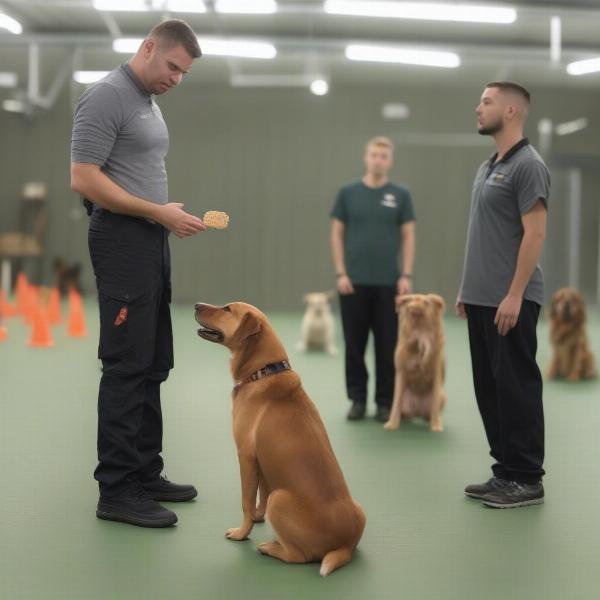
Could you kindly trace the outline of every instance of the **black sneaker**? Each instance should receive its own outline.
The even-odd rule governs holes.
[[[153,500],[158,501],[182,502],[191,500],[197,496],[198,492],[194,486],[186,484],[176,484],[171,482],[166,478],[161,476],[157,479],[149,482],[141,482],[140,484],[145,491],[150,495]]]
[[[113,496],[100,496],[97,507],[96,516],[100,519],[123,522],[142,527],[160,528],[171,526],[177,522],[176,514],[154,501],[148,493],[137,484],[117,495]]]
[[[364,403],[357,402],[353,402],[351,407],[347,415],[347,420],[360,420],[364,418],[366,411],[366,407]]]
[[[385,405],[378,405],[376,411],[375,419],[380,422],[384,422],[384,423],[388,421],[390,416],[390,407]]]
[[[494,476],[484,483],[480,484],[473,484],[466,486],[464,492],[468,497],[476,499],[482,499],[485,495],[502,489],[508,482],[507,480],[501,479]]]
[[[544,502],[544,489],[541,482],[534,484],[528,484],[510,481],[501,489],[485,495],[482,500],[484,505],[494,508],[513,508],[541,504]]]

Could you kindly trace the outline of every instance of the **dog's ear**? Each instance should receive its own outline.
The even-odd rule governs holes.
[[[402,308],[405,303],[412,299],[412,295],[408,294],[404,294],[406,295],[397,295],[395,298],[395,305],[396,313],[398,313],[399,314]]]
[[[239,341],[243,341],[254,335],[258,334],[261,330],[261,326],[259,318],[251,312],[247,312],[244,316],[235,334]]]
[[[442,314],[445,309],[446,305],[444,300],[440,295],[436,294],[428,294],[428,298],[438,310],[439,310]]]

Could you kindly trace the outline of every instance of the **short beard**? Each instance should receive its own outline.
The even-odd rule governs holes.
[[[478,129],[478,133],[481,135],[493,135],[499,132],[503,129],[503,125],[501,121],[495,124],[484,128]]]

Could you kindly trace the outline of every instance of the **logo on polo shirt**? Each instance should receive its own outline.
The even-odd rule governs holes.
[[[141,119],[146,119],[151,118],[154,116],[152,112],[148,113],[141,114],[139,115]]]
[[[397,203],[396,198],[393,194],[387,193],[388,194],[384,194],[381,204],[384,206],[393,208],[397,207]]]

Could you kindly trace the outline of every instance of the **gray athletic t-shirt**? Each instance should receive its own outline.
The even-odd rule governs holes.
[[[459,297],[462,303],[493,307],[497,307],[507,295],[514,276],[519,251],[524,232],[521,217],[534,207],[538,200],[542,200],[546,208],[550,191],[550,174],[538,152],[524,139],[508,151],[501,161],[495,162],[496,154],[481,165],[474,180],[463,277]],[[524,292],[524,299],[543,305],[543,274],[538,264]]]
[[[112,180],[129,193],[158,204],[166,204],[168,200],[168,191],[165,159],[169,146],[168,130],[158,106],[151,95],[145,89],[128,64],[124,64],[109,73],[106,77],[91,86],[83,93],[76,107],[72,134],[71,153],[72,162],[96,164]]]

